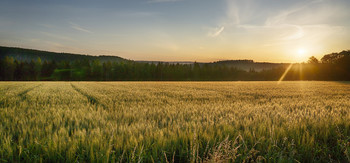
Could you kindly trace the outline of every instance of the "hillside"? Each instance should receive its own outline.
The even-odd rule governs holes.
[[[220,65],[224,65],[229,67],[233,67],[247,71],[253,70],[256,71],[268,70],[270,69],[282,67],[291,64],[289,63],[278,63],[260,62],[255,62],[252,60],[225,60],[221,61],[214,62],[211,64],[215,65],[219,64]]]
[[[101,61],[101,62],[105,62],[109,61],[114,62],[127,61],[126,59],[116,56],[108,56],[104,55],[96,56],[77,54],[67,53],[60,53],[45,51],[29,49],[10,47],[6,47],[0,46],[0,59],[2,59],[6,57],[7,56],[12,57],[17,60],[24,61],[28,61],[35,60],[39,57],[40,57],[42,61],[57,61],[55,62],[64,61],[87,60],[95,60],[97,59]]]
[[[177,62],[175,61],[170,62],[158,61],[137,61],[135,62],[142,63],[155,64],[157,65],[158,63],[169,64],[192,65],[198,62],[199,66],[225,66],[231,68],[236,68],[241,70],[250,71],[252,70],[257,71],[268,70],[270,69],[283,67],[290,64],[291,63],[279,63],[259,62],[255,62],[252,60],[221,60],[223,61],[209,62],[200,62],[180,61]]]
[[[132,61],[116,56],[108,56],[104,55],[96,56],[79,54],[65,53],[61,53],[45,51],[30,49],[19,48],[13,47],[8,47],[0,46],[0,60],[8,56],[20,61],[27,61],[36,60],[39,56],[42,61],[54,61],[58,62],[63,61],[89,60],[99,60],[103,63],[108,61],[115,62],[128,61]],[[252,60],[225,60],[221,61],[206,63],[202,62],[198,64],[202,66],[205,64],[212,66],[219,65],[224,65],[228,67],[235,67],[235,68],[247,71],[251,70],[258,71],[266,70],[275,68],[287,65],[284,63],[275,63],[259,62],[255,62]],[[174,61],[170,62],[154,61],[135,61],[138,63],[158,64],[159,63],[169,64],[192,65],[197,62],[178,62]]]
[[[221,81],[248,80],[279,80],[283,74],[284,80],[350,80],[350,51],[343,51],[338,53],[326,54],[319,62],[315,57],[307,62],[309,63],[294,64],[288,69],[288,73],[284,74],[285,71],[290,64],[286,63],[273,63],[255,62],[252,60],[230,60],[206,63],[190,62],[184,64],[184,62],[170,62],[132,61],[113,56],[94,56],[75,54],[49,52],[17,48],[0,47],[0,80],[13,81],[32,81],[43,80],[68,81],[72,80],[81,81],[123,81],[127,80],[140,81]],[[37,60],[39,56],[42,60]]]

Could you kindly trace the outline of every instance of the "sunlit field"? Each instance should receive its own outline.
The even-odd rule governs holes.
[[[26,161],[65,162],[93,162],[97,161],[102,162],[195,162],[241,161],[281,162],[350,162],[350,83],[344,82],[282,82],[278,84],[274,82],[0,82],[0,162]]]

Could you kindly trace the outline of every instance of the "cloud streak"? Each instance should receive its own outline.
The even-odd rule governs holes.
[[[217,37],[218,36],[224,31],[225,27],[223,25],[222,27],[213,29],[212,28],[208,34],[209,37]]]
[[[73,41],[75,40],[69,37],[64,36],[55,34],[54,33],[44,32],[39,32],[42,34],[49,37],[61,40],[68,41]]]
[[[158,3],[171,2],[184,1],[182,0],[149,0],[148,3]]]
[[[240,35],[241,34],[247,34],[248,38],[258,33],[269,33],[270,37],[264,39],[269,39],[273,38],[282,41],[297,40],[309,35],[313,31],[305,30],[306,25],[307,27],[314,26],[311,28],[319,29],[319,27],[328,26],[335,26],[330,24],[330,20],[325,18],[325,16],[311,15],[309,10],[312,9],[318,12],[326,13],[326,14],[333,10],[322,8],[325,4],[321,4],[325,1],[319,0],[303,1],[296,3],[292,6],[285,4],[277,8],[271,8],[268,12],[264,11],[257,13],[253,11],[258,11],[257,7],[261,8],[261,4],[256,6],[252,5],[259,2],[257,0],[247,1],[236,1],[227,0],[227,5],[226,18],[224,22],[221,22],[221,24],[225,24],[227,31],[241,31]],[[210,33],[210,36],[217,36],[222,32],[219,28],[218,32]],[[327,29],[324,28],[325,32],[330,29]]]
[[[293,25],[292,26],[296,28],[296,31],[294,33],[290,34],[288,33],[286,36],[282,37],[281,41],[282,40],[293,40],[302,38],[305,34],[305,33],[302,27],[301,26]]]
[[[93,32],[87,29],[82,27],[77,24],[70,22],[71,28],[72,28],[79,31],[87,33],[92,34]]]

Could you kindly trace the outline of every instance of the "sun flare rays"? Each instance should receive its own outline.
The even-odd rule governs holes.
[[[292,67],[293,65],[293,63],[291,63],[282,75],[278,81],[277,84],[280,84],[282,82],[280,81],[284,81],[283,80]]]

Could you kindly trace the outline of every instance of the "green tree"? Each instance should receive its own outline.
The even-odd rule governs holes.
[[[103,76],[103,80],[108,81],[112,79],[112,63],[109,61],[102,64],[103,71],[102,69]]]
[[[102,76],[102,67],[99,60],[93,60],[92,63],[91,67],[91,71],[92,79],[97,81],[101,80]]]
[[[16,65],[14,61],[14,58],[6,56],[3,62],[4,65],[2,65],[3,68],[4,80],[14,80],[14,74],[16,67]]]
[[[319,61],[316,57],[312,56],[311,56],[308,61],[308,63],[313,64],[318,64],[319,62]]]
[[[42,62],[40,57],[38,57],[35,63],[34,70],[35,80],[40,80],[41,70],[42,66]]]

